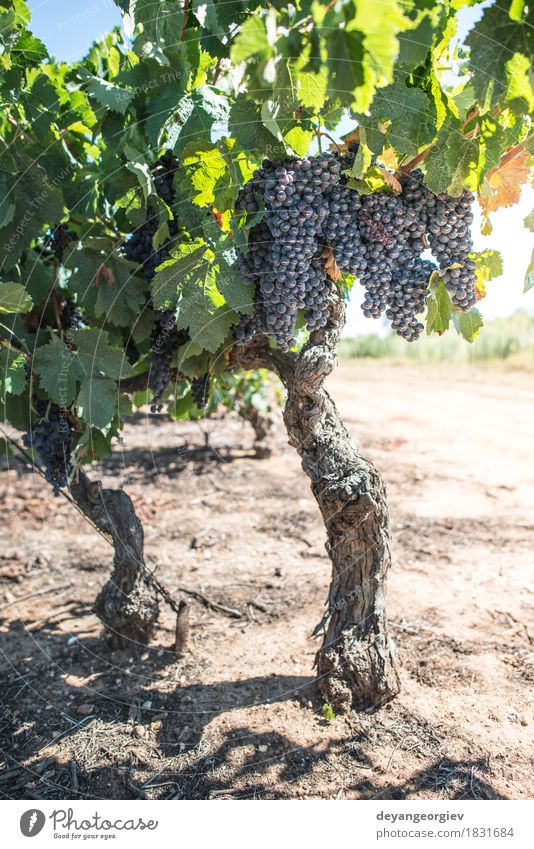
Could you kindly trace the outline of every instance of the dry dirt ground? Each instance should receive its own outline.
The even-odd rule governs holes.
[[[2,558],[0,562],[1,750],[0,795],[4,798],[356,798],[445,799],[532,798],[534,787],[534,620],[533,531],[534,471],[532,441],[534,398],[531,375],[498,371],[403,367],[357,361],[342,365],[329,383],[351,433],[385,476],[391,501],[393,566],[389,587],[390,618],[402,668],[403,691],[396,701],[374,714],[353,714],[326,722],[313,689],[313,658],[319,645],[308,636],[322,615],[329,578],[322,523],[295,453],[286,444],[281,421],[276,432],[274,455],[268,461],[253,458],[251,428],[234,419],[175,424],[162,417],[140,417],[125,428],[124,443],[97,471],[106,485],[127,487],[145,524],[147,555],[177,599],[184,597],[179,587],[198,591],[236,614],[210,608],[191,597],[192,650],[179,662],[172,651],[174,619],[165,609],[154,644],[140,650],[109,652],[90,606],[110,570],[111,550],[65,501],[54,498],[42,483],[15,463],[0,473]]]

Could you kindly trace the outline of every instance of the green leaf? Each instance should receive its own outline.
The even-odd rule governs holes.
[[[500,276],[503,274],[503,263],[501,254],[498,251],[489,249],[481,252],[472,252],[469,257],[474,261],[478,282],[484,283]]]
[[[134,97],[134,92],[128,90],[99,77],[91,75],[83,68],[81,74],[82,78],[85,82],[85,87],[89,95],[93,97],[101,106],[124,115],[128,108]]]
[[[484,324],[482,316],[477,308],[472,308],[465,312],[453,312],[453,322],[458,334],[471,343],[475,340]]]
[[[478,158],[478,144],[476,140],[463,136],[459,124],[448,122],[439,133],[437,144],[432,147],[425,162],[426,172],[426,184],[430,190],[438,194],[448,192],[453,196],[459,196],[462,192],[465,185],[476,187],[476,173]]]
[[[534,232],[534,209],[529,215],[525,217],[524,222],[525,227],[529,229],[532,232]]]
[[[0,283],[0,314],[5,313],[23,313],[29,311],[33,305],[32,298],[21,284],[14,282],[8,282],[4,283]]]
[[[36,349],[33,358],[33,368],[39,376],[41,388],[46,392],[49,399],[62,406],[67,406],[74,401],[76,394],[76,385],[78,372],[76,355],[54,334],[49,343]]]
[[[177,329],[189,329],[190,338],[211,353],[215,352],[225,340],[231,327],[236,321],[236,314],[226,306],[215,307],[212,298],[200,287],[194,284],[189,286],[183,291],[182,297],[178,304],[177,319]]]
[[[438,272],[433,272],[430,279],[430,292],[427,303],[427,308],[426,331],[429,336],[434,331],[440,335],[448,330],[452,316],[453,306],[448,292],[443,281]]]
[[[244,96],[239,96],[231,108],[228,123],[229,131],[241,149],[253,153],[260,159],[264,154],[274,155],[276,150],[282,157],[285,153],[284,146],[274,138],[265,126],[261,114],[261,108],[251,100]]]
[[[359,124],[366,129],[366,140],[369,147],[376,153],[380,152],[385,143],[393,146],[400,155],[415,155],[420,148],[431,143],[435,135],[435,106],[424,92],[417,88],[410,88],[398,81],[377,92],[368,115],[358,115]]]
[[[125,363],[122,352],[110,346],[108,340],[108,333],[99,329],[85,329],[70,332],[69,336],[76,348],[80,379],[90,379],[99,374],[117,379],[124,376],[125,372],[129,372],[129,367]]]
[[[347,105],[354,101],[354,91],[364,83],[363,61],[364,56],[362,35],[358,33],[352,33],[339,29],[333,29],[327,38],[328,56],[328,68],[329,72],[328,89],[329,95]]]
[[[23,355],[8,349],[0,349],[0,375],[1,397],[3,402],[6,394],[15,395],[20,395],[25,390],[27,378],[26,361]]]
[[[216,278],[218,290],[223,296],[227,305],[232,309],[249,315],[253,314],[254,287],[246,284],[241,276],[235,271],[233,267],[220,260]]]
[[[54,225],[63,217],[63,196],[55,181],[49,181],[46,171],[29,157],[21,156],[18,164],[20,171],[13,193],[16,209],[12,220],[0,230],[0,270],[6,272],[13,268],[19,260],[28,244],[41,232],[45,225]]]
[[[205,258],[206,246],[203,240],[196,238],[193,242],[180,244],[172,252],[170,259],[163,263],[152,282],[150,288],[155,309],[160,310],[177,304],[180,289],[189,278],[209,265]]]
[[[89,380],[82,380],[81,387],[76,402],[78,415],[90,426],[105,430],[111,423],[114,416],[118,397],[117,383],[109,378],[94,374]]]
[[[314,133],[311,131],[305,130],[295,125],[289,132],[285,133],[284,138],[285,143],[294,151],[297,156],[304,157],[308,152],[311,142],[314,137]]]
[[[500,3],[496,3],[485,9],[483,17],[475,26],[466,39],[466,43],[470,49],[469,62],[471,81],[482,111],[488,111],[497,105],[505,96],[508,83],[507,65],[517,52],[531,61],[534,44],[532,21],[512,19],[506,6]]]
[[[312,71],[302,70],[297,70],[295,74],[298,101],[306,108],[312,110],[319,113],[325,102],[327,93],[328,79],[328,70],[326,66],[322,66],[320,70],[316,73]]]
[[[227,166],[224,158],[216,144],[203,140],[187,146],[183,154],[182,164],[190,169],[190,181],[193,192],[191,200],[199,206],[205,206],[213,203],[215,186],[221,177],[225,174]]]
[[[269,51],[269,45],[267,35],[267,30],[263,19],[258,15],[251,15],[244,23],[241,27],[238,35],[234,41],[231,51],[231,62],[236,65],[258,54],[262,54],[265,51]]]
[[[407,30],[398,34],[399,48],[398,64],[403,66],[407,70],[411,71],[423,63],[433,42],[435,30],[431,17],[428,14],[423,17],[415,28]]]
[[[132,275],[132,271],[128,264],[123,264],[113,259],[108,259],[107,263],[110,273],[98,286],[94,313],[97,318],[104,317],[110,322],[118,327],[128,327],[134,325],[145,300],[145,284],[143,280]]]

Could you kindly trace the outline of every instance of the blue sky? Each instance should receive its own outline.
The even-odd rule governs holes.
[[[95,39],[122,22],[120,11],[112,0],[27,0],[32,16],[31,29],[46,45],[50,53],[67,62],[81,58]]]
[[[522,306],[534,308],[534,290],[523,296],[523,279],[532,249],[532,238],[530,233],[523,228],[523,218],[534,208],[534,190],[527,186],[523,191],[520,203],[509,209],[503,209],[492,216],[493,232],[490,236],[482,236],[479,231],[479,216],[473,226],[474,250],[497,249],[503,256],[504,272],[502,276],[488,285],[488,295],[479,306],[487,319],[507,315]],[[94,39],[121,23],[120,11],[112,0],[29,0],[28,4],[32,13],[31,29],[45,43],[52,54],[65,61],[72,61],[82,57]],[[356,293],[348,309],[347,332],[352,333],[370,331],[369,323],[359,311],[359,297]],[[459,13],[458,39],[463,40],[471,27],[482,14],[482,5],[464,8]],[[351,127],[340,126],[339,133],[348,131]]]

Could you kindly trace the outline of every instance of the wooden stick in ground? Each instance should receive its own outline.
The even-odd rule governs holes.
[[[190,607],[186,602],[182,600],[179,605],[176,620],[176,628],[175,651],[177,657],[181,658],[186,654],[188,647],[190,632],[190,624],[189,615]]]

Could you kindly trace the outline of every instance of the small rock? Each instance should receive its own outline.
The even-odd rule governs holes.
[[[132,733],[136,736],[140,738],[142,738],[146,736],[146,731],[144,727],[140,725],[134,725],[132,731]]]
[[[520,720],[520,724],[523,726],[528,726],[528,720],[527,722],[526,718],[522,717]]]
[[[78,642],[78,638],[76,636],[72,636],[68,638],[67,642],[67,646],[69,646],[69,647],[74,645]]]
[[[146,701],[142,703],[142,708],[145,709],[149,709],[152,707],[152,703],[151,699]]]
[[[259,744],[258,751],[261,753],[266,753],[268,750],[269,746],[264,744],[260,745]]]
[[[168,713],[167,711],[163,711],[154,715],[152,719],[154,723],[155,722],[161,721],[167,718],[168,717]]]
[[[87,716],[91,714],[95,709],[95,705],[88,703],[83,703],[78,706],[76,711],[78,715],[83,716]]]
[[[150,725],[150,726],[153,731],[159,731],[163,725],[162,721],[156,720],[158,721],[152,721]]]

